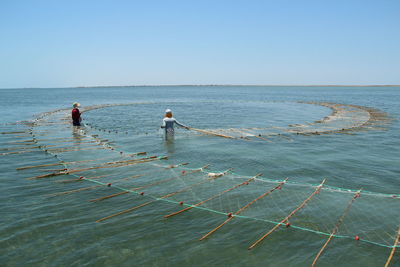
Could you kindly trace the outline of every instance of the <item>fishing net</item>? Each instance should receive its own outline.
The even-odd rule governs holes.
[[[56,183],[59,191],[49,194],[50,198],[86,192],[88,200],[99,206],[107,200],[115,205],[114,211],[100,215],[97,222],[102,223],[109,220],[114,220],[156,206],[161,202],[170,205],[171,209],[162,214],[167,221],[192,212],[204,212],[220,216],[220,223],[199,233],[199,239],[218,238],[220,232],[234,223],[253,221],[260,234],[248,237],[249,248],[253,248],[270,236],[290,228],[326,238],[346,239],[392,249],[398,248],[399,207],[400,195],[396,193],[378,193],[358,188],[351,189],[332,186],[322,178],[316,183],[299,182],[294,179],[282,177],[274,180],[260,173],[245,173],[238,169],[230,169],[229,162],[207,162],[207,158],[197,159],[195,166],[190,162],[195,156],[169,157],[155,153],[160,152],[154,145],[154,140],[141,139],[132,145],[132,136],[162,135],[157,126],[164,107],[158,103],[137,103],[133,104],[93,106],[85,109],[88,127],[72,128],[69,121],[69,110],[59,110],[42,114],[32,121],[4,127],[3,140],[15,148],[2,148],[2,156],[15,156],[33,151],[44,151],[49,157],[45,160],[20,167],[19,171],[25,171],[31,180],[46,179]],[[196,108],[186,103],[169,103],[178,112],[182,110],[196,110],[200,105],[202,111],[194,118],[182,117],[182,121],[191,125],[196,121],[200,131],[196,131],[194,136],[187,131],[178,131],[176,138],[184,140],[194,138],[207,142],[224,137],[235,142],[290,142],[299,135],[338,133],[375,129],[388,123],[388,118],[381,111],[359,106],[328,103],[302,103],[302,107],[293,115],[279,121],[278,125],[271,120],[272,112],[259,112],[267,106],[265,102],[249,103],[236,102],[226,103],[211,101],[198,103]],[[206,124],[207,117],[222,109],[229,118],[216,125]],[[312,122],[297,123],[299,118],[309,111],[313,110]],[[291,103],[272,103],[278,107],[289,107]],[[255,122],[247,116],[255,113],[259,119]],[[204,135],[215,135],[214,139],[205,139]],[[244,106],[250,110],[244,114],[241,110]],[[147,118],[138,124],[137,118]],[[215,166],[227,166],[217,170]],[[122,115],[132,114],[131,118]],[[242,122],[248,122],[244,128]]]
[[[284,102],[208,101],[197,102],[168,102],[168,106],[173,106],[176,113],[180,114],[180,119],[189,125],[193,125],[208,132],[199,132],[199,134],[219,134],[234,138],[252,138],[269,137],[279,135],[283,138],[290,139],[287,134],[300,134],[304,135],[315,134],[344,133],[350,134],[355,131],[383,129],[390,122],[390,118],[385,113],[373,108],[354,105],[347,105],[324,102],[298,102],[296,106],[291,102]],[[90,107],[85,115],[93,123],[88,125],[99,132],[145,135],[159,133],[160,116],[167,107],[166,103],[155,103],[148,102],[142,103],[114,105]],[[217,114],[223,114],[224,119],[216,121],[210,119]],[[285,114],[280,114],[279,110],[285,110]],[[94,109],[97,112],[89,112]]]

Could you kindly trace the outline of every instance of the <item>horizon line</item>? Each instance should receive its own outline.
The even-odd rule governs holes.
[[[342,84],[174,84],[166,85],[160,84],[148,85],[145,84],[141,85],[104,85],[82,86],[48,87],[18,87],[4,88],[0,88],[0,90],[7,89],[56,89],[79,88],[95,88],[118,87],[182,87],[186,86],[190,87],[221,86],[230,87],[228,86],[235,87],[246,87],[244,86],[253,87],[400,87],[400,84],[358,84],[354,85]]]

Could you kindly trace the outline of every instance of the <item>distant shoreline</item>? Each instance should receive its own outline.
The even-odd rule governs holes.
[[[179,84],[175,85],[128,85],[106,86],[84,86],[70,87],[73,88],[81,88],[114,87],[186,87],[197,87],[212,86],[219,87],[217,86],[234,87],[247,87],[245,86],[254,87],[399,87],[400,85],[250,85],[242,84],[244,85],[238,84],[201,84],[197,85],[193,84]]]
[[[138,87],[400,87],[400,85],[391,85],[393,84],[385,85],[380,84],[376,85],[318,85],[258,85],[236,84],[197,84],[199,85],[193,84],[177,84],[175,85],[106,85],[88,86],[84,86],[50,87],[26,87],[16,88],[18,87],[10,88],[0,88],[0,90],[5,89],[50,89],[55,88],[53,89],[82,88],[104,88],[115,87],[119,88]]]

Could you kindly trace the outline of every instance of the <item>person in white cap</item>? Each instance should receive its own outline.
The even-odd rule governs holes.
[[[168,134],[173,134],[174,132],[174,124],[176,123],[177,125],[186,129],[189,129],[189,127],[184,125],[179,122],[174,118],[173,117],[172,112],[170,109],[166,109],[165,114],[165,116],[163,120],[161,128],[165,129],[165,132]]]
[[[81,116],[81,114],[78,108],[81,105],[77,102],[75,102],[73,103],[72,116],[72,120],[73,126],[81,126],[81,124],[80,124],[82,119]]]

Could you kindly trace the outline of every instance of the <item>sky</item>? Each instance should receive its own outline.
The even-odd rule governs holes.
[[[345,85],[388,84],[400,84],[400,0],[326,0],[310,1],[306,0],[244,1],[229,0],[135,1],[109,0],[60,1],[47,0],[0,0],[0,88],[99,86],[124,85],[232,84],[249,85],[305,85],[336,84]]]

